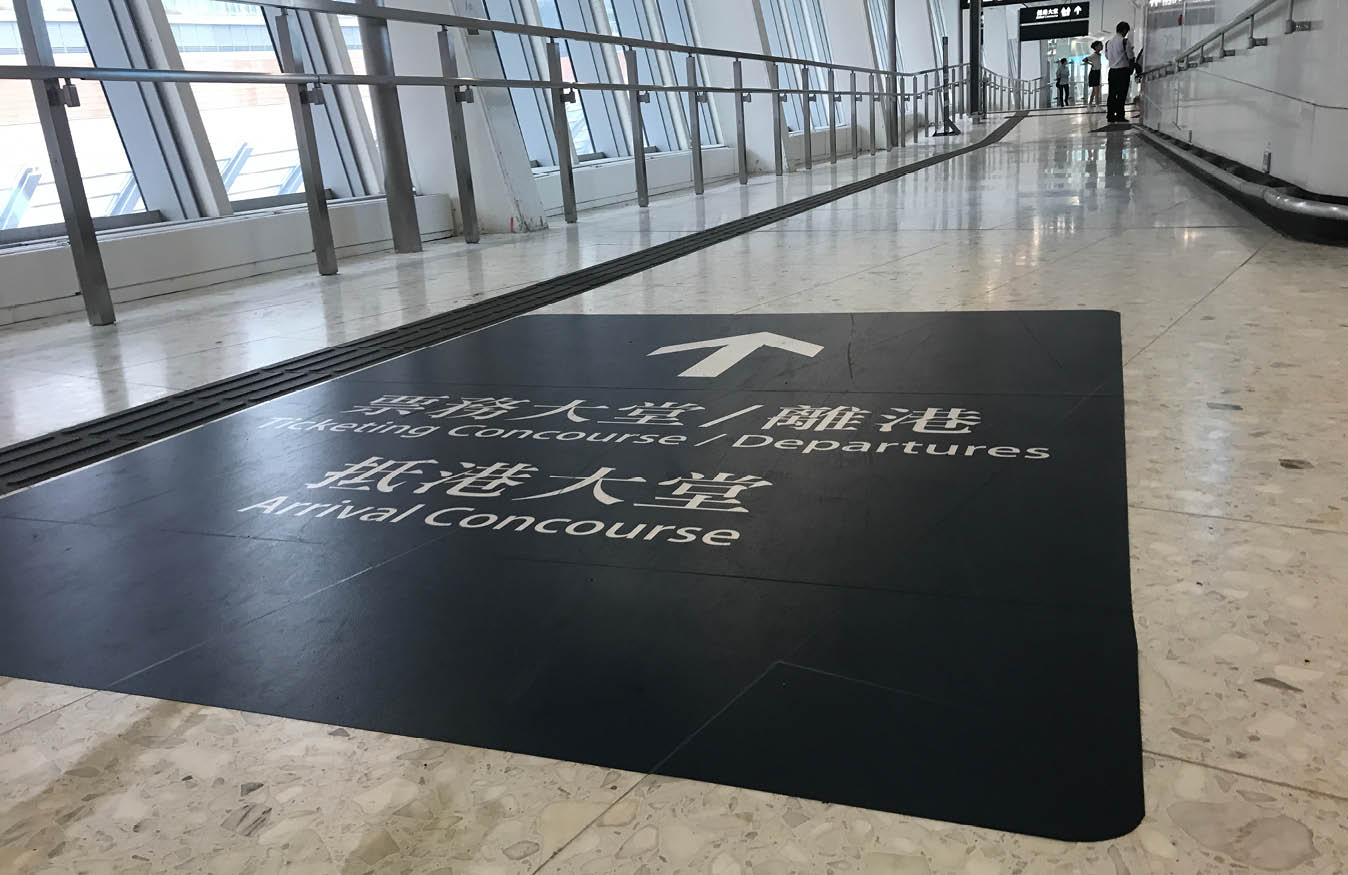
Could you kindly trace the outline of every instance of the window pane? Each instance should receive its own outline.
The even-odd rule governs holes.
[[[210,144],[231,201],[304,191],[287,91],[280,85],[193,83],[192,88]],[[185,68],[201,70],[275,73],[281,70],[263,11],[260,7],[210,0],[162,0]]]
[[[658,8],[665,41],[678,44],[700,45],[694,37],[692,25],[685,0],[658,0]],[[704,145],[715,145],[721,142],[717,132],[710,103],[700,105],[699,111],[701,116],[700,124],[701,140]],[[677,84],[688,85],[686,68],[676,58],[674,65]],[[704,68],[699,73],[699,80],[705,84],[707,80]]]
[[[664,93],[650,92],[650,101],[641,106],[643,130],[646,146],[665,151],[676,150],[679,146],[679,138],[674,126],[667,97]],[[643,39],[654,39],[644,5],[640,5],[634,0],[604,0],[610,31],[616,34]],[[665,84],[663,72],[655,52],[649,49],[639,48],[636,53],[638,83]],[[625,52],[619,51],[617,56],[620,79],[624,83],[632,81]]]
[[[531,165],[536,168],[552,168],[558,165],[551,125],[550,97],[546,92],[534,89],[511,88],[509,92]],[[504,77],[510,79],[548,79],[546,68],[534,53],[534,43],[526,36],[496,31],[493,35]],[[517,0],[485,0],[484,6],[488,17],[494,20],[521,23],[523,19],[516,5]],[[584,125],[583,110],[579,110],[579,119],[569,116],[574,134],[577,123]]]
[[[763,0],[762,6],[768,39],[770,54],[783,57],[798,57],[795,51],[787,28],[785,16],[781,4],[782,0]],[[802,129],[803,115],[801,95],[797,93],[789,94],[785,106],[785,119],[788,131],[798,131]],[[800,88],[799,65],[777,64],[779,86],[785,88]]]
[[[586,112],[594,109],[596,104],[605,98],[598,92],[580,92],[578,99],[565,105],[573,142],[577,156],[586,156],[602,151],[596,147]],[[565,28],[557,0],[539,0],[540,24],[547,27]],[[576,72],[577,61],[590,59],[578,58],[573,62],[572,48],[568,40],[559,40],[563,80],[570,82],[580,81]],[[585,30],[583,22],[574,22],[569,27],[574,30]],[[598,81],[600,77],[594,76],[589,81]]]
[[[63,222],[63,217],[32,92],[28,80],[0,80],[0,211],[0,230]],[[143,211],[139,189],[101,85],[89,82],[78,82],[81,106],[66,109],[92,216],[99,217]],[[43,10],[57,65],[90,66],[93,62],[70,0],[43,0]],[[0,0],[0,64],[25,65],[11,1]]]

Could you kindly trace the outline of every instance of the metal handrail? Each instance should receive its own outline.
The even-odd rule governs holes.
[[[1225,36],[1237,30],[1249,27],[1249,49],[1267,45],[1267,38],[1254,37],[1255,19],[1264,11],[1281,3],[1289,3],[1289,15],[1285,30],[1288,34],[1307,29],[1305,22],[1298,22],[1292,17],[1296,0],[1257,0],[1252,5],[1237,15],[1167,61],[1143,70],[1143,77],[1151,77],[1155,74],[1177,72],[1180,63],[1198,54],[1201,62],[1207,60],[1206,49],[1214,43],[1221,43],[1223,52],[1232,52],[1225,45]]]
[[[247,5],[297,10],[458,28],[472,31],[485,30],[540,37],[555,40],[573,40],[612,45],[627,48],[642,48],[733,59],[760,61],[860,73],[894,75],[891,71],[880,69],[756,53],[696,46],[618,35],[604,34],[466,16],[370,5],[342,0],[234,0]]]
[[[39,0],[19,0],[15,5],[26,58],[40,63],[0,67],[0,80],[30,80],[52,163],[65,177],[61,198],[71,250],[91,324],[110,324],[115,317],[65,108],[79,104],[72,80],[160,83],[232,83],[282,86],[288,94],[315,256],[320,274],[334,274],[338,268],[311,106],[324,102],[322,86],[369,86],[384,136],[385,196],[396,251],[415,251],[421,248],[397,98],[398,86],[444,88],[464,240],[477,243],[479,234],[464,108],[479,88],[538,89],[549,94],[551,122],[556,141],[563,210],[567,223],[576,221],[575,186],[566,104],[585,91],[625,94],[631,103],[628,116],[638,204],[648,205],[647,154],[642,107],[652,93],[686,94],[690,104],[706,100],[706,94],[734,95],[738,182],[749,182],[744,106],[754,95],[771,95],[775,173],[783,175],[788,135],[785,114],[787,95],[802,95],[803,167],[812,167],[815,134],[827,129],[829,161],[839,160],[837,104],[851,103],[851,157],[860,157],[859,104],[869,97],[871,155],[877,152],[878,131],[883,130],[886,150],[907,144],[909,106],[916,123],[920,100],[926,102],[926,127],[933,127],[931,97],[944,94],[947,123],[955,96],[971,90],[970,64],[949,65],[908,72],[571,30],[335,0],[236,0],[268,9],[280,73],[61,65],[34,34],[46,27]],[[395,75],[386,36],[365,45],[368,73],[300,72],[291,40],[291,10],[328,15],[350,15],[377,30],[394,21],[437,27],[442,75]],[[638,48],[688,55],[687,84],[641,83],[635,75],[627,82],[574,82],[564,79],[559,39],[622,47],[628,71],[636,71]],[[451,28],[473,33],[502,32],[546,39],[547,79],[482,78],[460,75]],[[1006,109],[1024,101],[1026,81],[995,75],[983,80],[985,91]],[[734,87],[708,85],[697,63],[700,56],[733,59]],[[703,192],[702,143],[698,132],[699,112],[689,119],[689,148],[695,193]],[[804,74],[800,88],[783,84],[783,65],[803,72],[825,71],[827,86],[814,87]],[[769,87],[744,85],[743,62],[765,62]],[[828,101],[826,124],[812,124],[811,111],[821,98]],[[884,125],[876,127],[876,110],[884,103]],[[848,74],[846,84],[838,82],[837,70]],[[913,124],[913,140],[920,136],[919,125]]]
[[[546,89],[556,87],[557,83],[549,80],[402,75],[308,73],[281,73],[150,69],[91,66],[0,66],[0,80],[28,80],[77,79],[89,81],[109,81],[297,85],[360,85],[528,88]],[[566,89],[629,92],[635,87],[644,92],[698,93],[805,94],[815,95],[844,92],[820,87],[743,87],[642,83],[566,82],[562,83]],[[889,91],[859,89],[855,94],[889,96]],[[907,77],[917,75],[902,72],[896,75]],[[935,85],[929,91],[940,90]]]

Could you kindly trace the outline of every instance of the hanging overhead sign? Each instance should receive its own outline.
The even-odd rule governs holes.
[[[1088,2],[1077,2],[1022,8],[1020,12],[1020,22],[1019,37],[1022,42],[1089,35],[1090,31],[1090,7]]]

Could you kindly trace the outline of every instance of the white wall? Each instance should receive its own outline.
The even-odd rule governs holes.
[[[1257,20],[1255,33],[1270,40],[1267,47],[1250,49],[1242,38],[1234,34],[1229,44],[1236,55],[1144,84],[1144,124],[1252,168],[1262,169],[1266,152],[1271,153],[1270,173],[1312,192],[1339,197],[1348,196],[1348,103],[1342,88],[1348,80],[1348,5],[1341,0],[1296,0],[1296,18],[1315,22],[1313,31],[1285,34],[1286,4],[1276,4]],[[1248,0],[1214,0],[1214,12],[1203,22],[1192,16],[1180,27],[1173,16],[1154,10],[1145,35],[1144,65],[1150,67],[1173,58],[1181,48],[1189,46],[1248,7]]]
[[[114,303],[119,303],[315,263],[306,209],[302,206],[203,221],[144,227],[100,235],[100,247]],[[0,251],[0,324],[77,311],[83,308],[69,247],[62,241]],[[330,218],[339,261],[345,256],[391,248],[391,233],[383,199],[331,203]],[[422,196],[416,202],[423,240],[448,236],[455,223],[449,198],[442,196]]]

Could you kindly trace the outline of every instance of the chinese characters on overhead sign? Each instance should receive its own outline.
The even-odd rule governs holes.
[[[1083,36],[1090,34],[1090,4],[1086,2],[1075,2],[1021,8],[1020,13],[1020,38],[1021,42],[1049,39]]]

